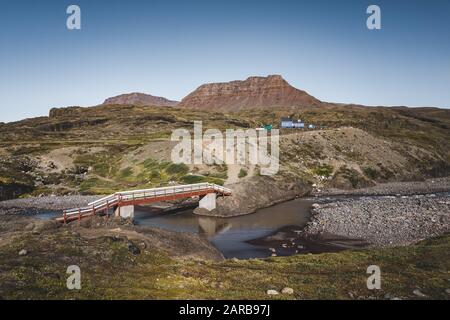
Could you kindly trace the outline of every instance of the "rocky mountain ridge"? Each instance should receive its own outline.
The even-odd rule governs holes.
[[[135,93],[124,94],[109,98],[104,101],[103,105],[125,105],[146,106],[146,105],[153,106],[173,106],[178,104],[178,102],[161,97],[151,95],[142,93],[134,92]]]
[[[237,111],[250,108],[269,108],[299,106],[319,106],[323,103],[304,91],[294,88],[285,80],[279,75],[270,75],[266,77],[259,77],[253,76],[241,81],[241,80],[222,83],[211,83],[202,85],[184,98],[178,106],[189,108],[228,111]]]

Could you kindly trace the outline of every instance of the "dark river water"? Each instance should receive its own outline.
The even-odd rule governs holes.
[[[310,214],[310,210],[313,200],[305,199],[296,199],[291,201],[282,203],[271,207],[262,209],[253,214],[243,216],[228,218],[224,218],[204,217],[193,214],[191,210],[176,213],[154,216],[150,215],[145,212],[135,211],[135,223],[139,225],[157,227],[169,230],[189,232],[197,233],[201,236],[206,238],[212,244],[227,258],[236,258],[240,259],[255,258],[263,258],[271,255],[269,248],[247,243],[247,241],[263,237],[270,235],[279,229],[286,226],[296,226],[300,228],[304,227],[309,220]]]
[[[227,258],[236,258],[240,259],[257,258],[264,258],[272,255],[268,246],[250,244],[247,241],[269,236],[281,228],[288,226],[303,228],[309,220],[310,214],[310,210],[313,200],[311,199],[296,199],[290,201],[278,204],[268,208],[260,209],[255,213],[247,215],[229,218],[204,217],[193,214],[191,209],[174,213],[158,214],[154,214],[136,209],[134,222],[138,225],[156,227],[168,230],[196,233],[205,238],[212,244]],[[45,212],[34,215],[41,219],[51,219],[61,215],[61,212]]]
[[[318,202],[340,201],[350,198],[366,198],[362,196],[356,197],[348,196],[336,196],[328,198],[316,198],[312,199],[304,198],[297,199],[259,210],[255,213],[248,215],[229,218],[222,218],[206,217],[195,215],[189,210],[173,213],[158,214],[140,211],[136,207],[135,216],[136,225],[156,227],[168,230],[196,233],[205,238],[213,245],[227,258],[247,259],[252,258],[264,258],[273,255],[271,249],[276,247],[276,241],[260,241],[265,237],[269,239],[281,233],[290,233],[290,237],[304,227],[310,218],[310,210],[313,203]],[[290,251],[277,247],[277,255],[289,255],[297,253],[310,253],[331,252],[342,249],[363,247],[365,244],[359,240],[338,238],[334,235],[332,238],[322,239],[312,241],[301,239],[295,243],[295,248]],[[58,212],[43,212],[34,216],[43,219],[51,219],[62,214]],[[373,198],[394,197],[396,196],[369,196]],[[411,197],[422,197],[425,195],[414,195]],[[450,192],[443,195],[450,196]],[[437,196],[434,194],[426,196]],[[303,245],[304,250],[300,249]]]

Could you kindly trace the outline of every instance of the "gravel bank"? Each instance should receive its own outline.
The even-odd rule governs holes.
[[[103,196],[87,196],[73,195],[71,196],[58,196],[42,197],[18,199],[9,200],[0,202],[0,214],[12,214],[35,213],[43,211],[54,211],[77,207],[86,206],[90,202],[95,201]]]
[[[424,194],[446,192],[450,192],[450,177],[445,177],[443,178],[429,179],[424,181],[408,182],[395,182],[379,184],[375,186],[366,188],[346,190],[330,188],[321,190],[315,189],[312,193],[312,195],[317,196],[349,195],[405,195]]]
[[[371,198],[367,197],[322,204],[314,204],[312,211],[312,220],[305,229],[306,234],[314,235],[328,233],[346,237],[364,239],[372,245],[379,246],[408,245],[424,239],[450,232],[450,195],[426,195]]]

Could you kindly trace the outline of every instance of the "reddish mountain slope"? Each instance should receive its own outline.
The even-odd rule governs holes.
[[[201,86],[182,100],[178,106],[199,109],[216,109],[226,111],[236,111],[248,108],[264,108],[279,107],[302,106],[319,106],[321,102],[304,91],[292,87],[288,82],[278,75],[272,75],[265,77],[250,77],[243,81],[235,81],[224,83],[215,83],[205,84]]]

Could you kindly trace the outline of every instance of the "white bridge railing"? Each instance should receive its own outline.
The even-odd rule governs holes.
[[[210,191],[220,194],[227,195],[231,195],[232,191],[231,189],[211,183],[199,183],[197,184],[181,185],[166,187],[137,190],[118,192],[89,203],[87,207],[76,208],[65,210],[64,213],[65,217],[88,214],[98,211],[104,210],[115,206],[122,202],[125,202],[141,200],[164,197],[168,197],[176,195],[180,195],[184,194],[188,195],[193,192]]]

